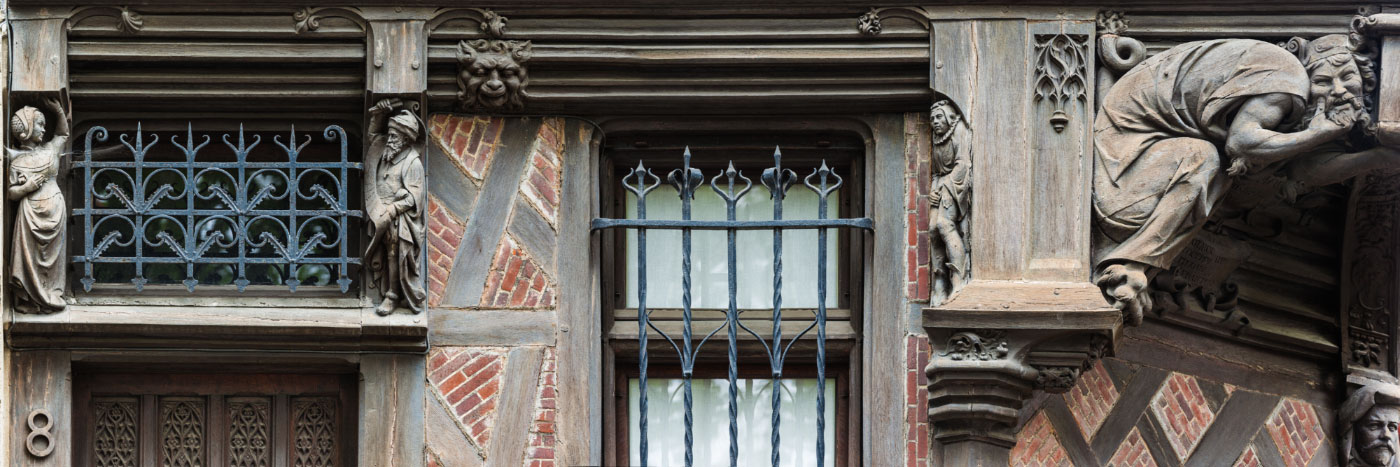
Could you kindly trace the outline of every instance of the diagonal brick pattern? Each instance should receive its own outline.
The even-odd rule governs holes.
[[[540,382],[538,391],[535,420],[530,430],[530,442],[525,459],[525,467],[555,467],[555,454],[556,434],[555,430],[556,404],[556,348],[547,348],[545,354],[540,375]]]
[[[1087,441],[1092,439],[1118,399],[1119,393],[1100,360],[1087,371],[1083,372],[1074,388],[1063,395],[1066,405],[1073,416],[1082,434]]]
[[[429,237],[428,260],[428,305],[433,306],[440,306],[456,254],[464,235],[464,223],[453,217],[435,196],[429,195],[427,212]]]
[[[1235,467],[1262,467],[1262,463],[1253,446],[1249,446],[1241,455],[1233,465]]]
[[[561,158],[563,151],[563,118],[544,118],[532,147],[529,163],[526,174],[521,180],[520,191],[524,197],[541,215],[550,224],[557,227],[557,213],[559,205],[560,181],[562,173]]]
[[[501,372],[505,365],[505,352],[497,349],[485,349],[454,347],[434,347],[430,353],[427,369],[430,383],[452,412],[466,433],[477,446],[484,451],[489,443],[501,381]]]
[[[500,117],[465,116],[442,114],[434,114],[429,119],[428,126],[434,141],[453,161],[462,171],[479,183],[485,177],[500,141],[500,137],[505,120]]]
[[[1016,446],[1011,450],[1009,466],[1014,467],[1073,467],[1068,455],[1057,439],[1053,428],[1046,415],[1042,412],[1030,419],[1018,434]]]
[[[1110,459],[1106,465],[1110,467],[1156,467],[1157,465],[1138,429],[1135,426]]]
[[[521,308],[549,308],[554,306],[555,298],[555,286],[542,266],[507,233],[497,248],[480,302],[483,306]]]
[[[1192,453],[1207,429],[1214,420],[1215,415],[1194,377],[1179,373],[1172,373],[1163,384],[1151,402],[1151,409],[1162,426],[1167,440],[1181,461],[1185,461]]]
[[[1323,444],[1326,437],[1320,420],[1315,410],[1309,404],[1293,399],[1284,399],[1266,425],[1269,434],[1278,448],[1287,467],[1306,467]]]

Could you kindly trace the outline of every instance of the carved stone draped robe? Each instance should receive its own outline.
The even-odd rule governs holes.
[[[1275,45],[1249,39],[1224,39],[1184,43],[1149,59],[1129,71],[1109,90],[1095,123],[1096,151],[1094,209],[1101,233],[1118,244],[1099,259],[1099,264],[1127,260],[1167,269],[1189,239],[1189,233],[1203,224],[1232,183],[1222,168],[1230,166],[1224,148],[1232,121],[1241,104],[1256,96],[1279,93],[1295,98],[1290,118],[1279,128],[1289,128],[1300,116],[1309,95],[1309,76],[1295,56]],[[1191,161],[1184,155],[1173,164],[1154,161],[1140,163],[1158,142],[1186,138],[1207,142],[1216,148],[1213,160]],[[1202,187],[1193,175],[1209,170],[1216,174]]]
[[[31,150],[9,150],[10,164],[7,182],[8,186],[23,185],[22,180],[45,180],[38,188],[18,198],[12,241],[9,282],[19,300],[18,307],[25,312],[50,312],[60,310],[66,306],[63,297],[66,280],[66,266],[64,246],[66,236],[67,212],[65,199],[56,182],[58,171],[58,156],[65,138],[56,137],[54,141]]]
[[[367,165],[371,172],[367,173],[370,185],[366,186],[370,244],[367,254],[372,285],[381,287],[385,294],[397,286],[403,304],[415,311],[422,311],[427,295],[423,280],[421,259],[425,228],[422,210],[424,205],[425,175],[418,151],[409,145],[390,159],[383,158],[385,136],[375,135],[371,145],[371,153],[375,161]],[[387,283],[385,268],[397,268],[397,284]],[[386,215],[390,217],[385,230],[376,228],[374,219]]]

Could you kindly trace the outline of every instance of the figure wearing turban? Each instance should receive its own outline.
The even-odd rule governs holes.
[[[47,123],[44,114],[34,107],[26,106],[16,111],[10,122],[12,135],[18,148],[8,150],[7,199],[17,203],[9,268],[9,284],[15,292],[15,310],[26,313],[51,313],[63,310],[66,306],[63,295],[66,284],[66,268],[65,245],[67,221],[66,202],[57,181],[60,158],[70,135],[68,118],[59,99],[46,100],[45,105],[56,117],[54,136],[47,142],[43,141]]]
[[[1228,39],[1191,42],[1166,50],[1131,69],[1109,90],[1095,123],[1094,216],[1096,224],[1096,269],[1103,296],[1124,312],[1127,323],[1137,325],[1150,305],[1146,290],[1151,275],[1169,267],[1218,207],[1242,200],[1225,200],[1234,186],[1256,186],[1271,179],[1287,179],[1287,190],[1328,185],[1400,160],[1395,150],[1383,147],[1350,153],[1336,144],[1356,126],[1369,125],[1362,92],[1375,81],[1369,62],[1347,35],[1329,35],[1310,42],[1294,39],[1295,52],[1256,40]]]
[[[1343,467],[1393,467],[1397,465],[1397,430],[1400,426],[1400,386],[1383,383],[1372,383],[1355,390],[1338,411],[1339,426],[1341,437],[1338,443]]]
[[[381,315],[388,315],[397,307],[406,307],[416,313],[422,310],[427,296],[422,273],[422,248],[425,230],[424,207],[425,174],[418,150],[413,146],[419,138],[421,126],[418,117],[408,110],[400,109],[391,117],[387,116],[402,104],[396,99],[380,100],[371,110],[369,155],[366,161],[366,206],[369,223],[369,244],[366,254],[369,286],[381,290],[384,299],[375,311]]]

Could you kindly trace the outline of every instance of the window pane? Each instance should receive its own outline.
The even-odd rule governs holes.
[[[692,308],[728,308],[727,231],[697,230],[692,233]],[[773,237],[771,231],[738,231],[737,236],[738,281],[737,302],[739,308],[748,309],[772,308],[772,261]],[[647,236],[648,308],[682,308],[682,235],[680,231],[649,230]],[[817,304],[817,230],[790,230],[783,233],[783,264],[782,303],[785,308],[815,308]],[[647,215],[648,219],[681,219],[681,202],[674,186],[662,185],[647,197]],[[763,186],[757,186],[739,201],[736,211],[737,220],[771,220],[773,203]],[[816,219],[818,210],[818,196],[804,187],[793,187],[784,202],[784,219]],[[707,186],[697,191],[692,206],[692,220],[726,220],[725,202]],[[839,229],[829,229],[827,243],[827,307],[837,307]],[[636,230],[628,229],[626,235],[626,259],[627,283],[625,307],[637,308]],[[839,192],[828,197],[828,218],[839,218]],[[636,197],[628,195],[626,199],[626,218],[636,218]]]
[[[684,408],[683,403],[684,379],[648,378],[648,465],[684,465]],[[784,466],[814,465],[816,452],[816,411],[817,379],[781,379],[780,438],[780,464]],[[694,466],[729,466],[728,379],[695,379],[693,385]],[[772,381],[768,379],[739,379],[738,386],[739,465],[770,465],[771,441],[771,399]],[[821,435],[825,440],[824,465],[835,465],[835,379],[827,378],[825,389],[825,429]],[[639,390],[638,379],[629,379],[629,438],[630,465],[640,465]]]

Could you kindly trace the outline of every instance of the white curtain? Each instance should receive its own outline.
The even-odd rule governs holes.
[[[763,309],[772,307],[773,257],[773,235],[771,231],[748,231],[737,232],[737,306],[741,309]],[[692,234],[692,308],[728,308],[727,231],[695,230]],[[682,308],[682,233],[677,230],[647,230],[647,308]],[[784,230],[783,241],[782,307],[787,308],[815,308],[817,304],[817,230]],[[681,202],[674,187],[663,184],[647,197],[647,219],[681,219]],[[740,200],[736,208],[736,219],[741,220],[771,220],[773,204],[767,191],[755,179],[755,188]],[[793,186],[784,202],[784,219],[817,219],[818,196],[804,186]],[[726,220],[725,202],[707,185],[698,190],[692,204],[692,220]],[[628,308],[637,308],[637,232],[629,228],[626,235],[626,257],[627,285],[625,303]],[[827,230],[827,307],[836,307],[838,291],[838,229]],[[827,218],[839,218],[839,192],[828,196]],[[636,218],[636,197],[627,195],[626,218]]]
[[[824,465],[833,466],[835,457],[835,379],[827,378],[825,389],[825,430],[817,434],[816,413],[817,379],[781,379],[780,436],[780,466],[815,466],[817,435],[825,439]],[[684,414],[683,397],[684,379],[648,378],[648,466],[684,466]],[[692,386],[693,406],[694,466],[727,466],[729,457],[728,381],[724,379],[695,379]],[[771,441],[771,401],[772,381],[768,379],[739,379],[738,386],[739,465],[770,465]],[[640,465],[639,386],[637,378],[629,381],[629,423],[630,465]]]

